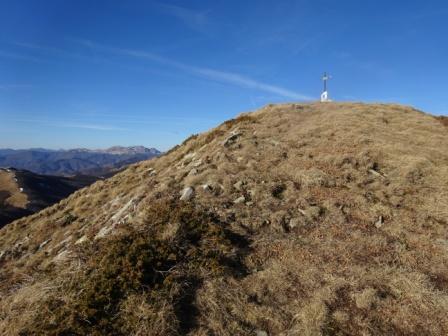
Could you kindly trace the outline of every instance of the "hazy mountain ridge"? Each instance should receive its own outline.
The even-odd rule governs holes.
[[[244,114],[200,135],[193,136],[161,157],[132,165],[110,179],[99,181],[45,210],[7,225],[0,233],[0,334],[11,335],[53,334],[58,335],[363,335],[448,335],[448,329],[448,135],[447,129],[432,116],[412,108],[398,105],[335,103],[269,105],[253,113]]]
[[[55,175],[95,174],[99,175],[110,170],[117,170],[128,164],[146,160],[161,154],[161,152],[153,148],[146,148],[142,146],[126,147],[115,146],[108,149],[100,150],[81,149],[61,150],[32,149],[26,150],[22,150],[0,149],[0,167],[13,167],[19,169],[29,170],[38,174]]]

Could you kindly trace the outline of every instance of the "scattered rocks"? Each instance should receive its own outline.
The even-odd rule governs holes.
[[[193,197],[194,191],[195,190],[191,187],[187,187],[182,190],[180,200],[184,201],[188,201],[189,200]]]
[[[120,209],[111,217],[111,220],[114,221],[120,220],[123,216],[123,215],[128,213],[128,212],[134,204],[134,209],[135,211],[136,200],[132,199],[131,199]]]

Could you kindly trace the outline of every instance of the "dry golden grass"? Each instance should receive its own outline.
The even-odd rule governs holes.
[[[232,120],[208,132],[193,137],[160,158],[134,165],[106,181],[100,181],[42,212],[10,224],[0,231],[0,335],[61,334],[63,330],[77,334],[174,335],[254,335],[262,330],[271,335],[448,335],[448,131],[436,118],[411,108],[397,105],[317,103],[273,105]],[[183,187],[194,187],[193,199],[186,202],[176,202]],[[160,274],[156,281],[141,280],[144,274]],[[129,270],[121,274],[114,261]],[[157,259],[147,252],[160,250]],[[105,303],[104,296],[110,297],[111,306]]]
[[[19,187],[17,183],[14,179],[14,175],[12,172],[8,172],[0,169],[0,192],[4,192],[10,195],[2,202],[0,202],[0,206],[10,206],[18,208],[26,208],[28,201],[27,197],[25,193],[21,193]]]

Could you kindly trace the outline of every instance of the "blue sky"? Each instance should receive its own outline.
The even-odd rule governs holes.
[[[448,3],[444,1],[322,1],[318,0],[246,1],[223,0],[205,1],[33,0],[0,0],[0,148],[72,148],[77,147],[100,148],[116,145],[143,145],[166,150],[191,134],[204,131],[241,112],[254,110],[268,103],[317,100],[322,86],[320,78],[324,71],[331,72],[330,95],[336,101],[393,102],[411,105],[434,114],[448,114],[447,90],[448,66]]]

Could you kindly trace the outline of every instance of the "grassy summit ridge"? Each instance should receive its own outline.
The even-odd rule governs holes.
[[[448,132],[442,123],[432,116],[405,106],[348,103],[271,105],[226,122],[208,132],[192,137],[160,158],[136,164],[113,177],[78,191],[65,200],[32,216],[11,223],[0,231],[0,334],[11,335],[51,334],[56,335],[183,335],[382,335],[447,335],[448,328]]]

